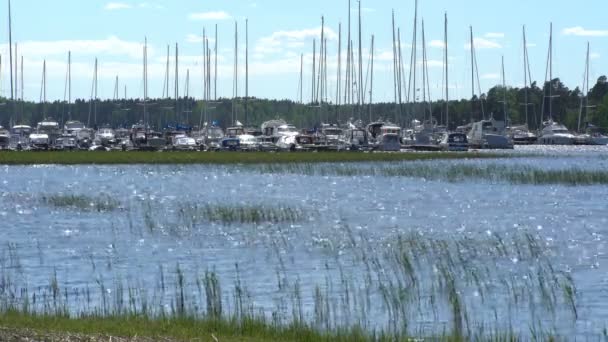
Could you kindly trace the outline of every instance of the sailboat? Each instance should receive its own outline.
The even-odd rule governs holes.
[[[483,99],[481,99],[482,103],[482,120],[472,123],[470,130],[467,135],[469,146],[473,148],[490,149],[513,149],[513,142],[508,136],[506,132],[506,122],[502,120],[497,120],[491,115],[489,119],[486,119],[483,110]],[[475,98],[475,75],[478,71],[477,67],[472,27],[471,26],[470,31],[471,59],[472,85],[473,95],[471,101]]]
[[[552,63],[553,53],[553,27],[551,22],[550,29],[550,35],[548,56],[549,80],[548,85],[546,84],[549,94],[544,98],[548,98],[549,106],[549,119],[543,123],[543,127],[538,138],[538,144],[545,145],[573,145],[576,139],[574,135],[563,125],[553,120],[553,99],[554,97],[552,93],[553,89],[553,72],[552,74],[553,67]]]
[[[529,90],[532,79],[529,66],[528,50],[525,26],[522,28],[523,34],[523,57],[524,79],[524,103],[523,103],[525,115],[525,123],[521,124],[510,124],[508,128],[509,134],[515,145],[529,145],[537,142],[537,136],[529,130],[529,107],[534,104],[529,102]],[[504,70],[503,72],[503,80],[504,78]]]

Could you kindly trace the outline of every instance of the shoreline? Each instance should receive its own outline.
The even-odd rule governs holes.
[[[136,165],[141,164],[176,165],[183,164],[187,165],[198,164],[218,165],[241,164],[303,163],[346,163],[436,160],[473,159],[489,159],[506,158],[512,157],[504,154],[470,152],[432,152],[367,153],[355,152],[316,152],[312,153],[296,152],[280,152],[276,153],[262,152],[121,152],[93,152],[87,151],[65,152],[58,151],[42,152],[5,152],[0,152],[0,165]]]

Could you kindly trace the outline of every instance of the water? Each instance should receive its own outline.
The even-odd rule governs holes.
[[[55,273],[62,288],[92,292],[91,305],[72,298],[67,303],[76,312],[99,304],[101,286],[112,296],[118,282],[141,290],[155,302],[170,310],[177,266],[187,275],[189,299],[199,300],[196,282],[208,270],[216,271],[224,287],[232,289],[237,279],[246,286],[250,304],[270,315],[279,311],[291,314],[288,292],[299,286],[304,314],[308,318],[314,317],[316,285],[335,302],[342,302],[344,282],[353,284],[353,295],[364,292],[366,270],[360,259],[363,248],[371,255],[383,256],[400,235],[414,234],[418,236],[458,241],[499,236],[507,240],[526,233],[534,236],[548,252],[546,256],[556,270],[572,276],[576,285],[578,318],[567,325],[560,318],[569,315],[559,310],[549,326],[564,335],[589,337],[601,332],[608,317],[608,262],[605,250],[608,233],[608,186],[518,185],[482,180],[475,180],[453,183],[401,177],[369,177],[311,176],[262,173],[253,166],[5,166],[0,169],[1,274],[10,275],[12,287],[32,291],[48,286]],[[418,163],[434,165],[438,168],[456,164],[476,165],[495,164],[511,166],[524,165],[545,169],[565,169],[573,166],[588,170],[607,170],[606,148],[545,149],[527,147],[513,152],[525,157],[493,160],[427,161]],[[276,224],[250,224],[192,221],[179,214],[185,208],[204,204],[251,205],[300,208],[307,215],[303,221]],[[41,197],[59,194],[96,196],[107,195],[120,201],[120,208],[109,213],[48,206]],[[386,326],[387,309],[381,302],[377,286],[372,286],[367,314],[354,314],[350,318],[336,310],[336,320],[347,324],[360,319],[370,326]],[[499,289],[487,302],[477,304],[469,315],[483,324],[483,317],[497,311],[499,316],[510,315],[500,306],[502,293]],[[495,259],[482,260],[488,268],[519,276],[535,264],[533,260],[528,264],[512,255],[510,264],[496,263]],[[413,317],[420,331],[439,331],[450,324],[445,312],[436,315],[426,314]],[[528,316],[511,318],[515,331],[529,331]],[[469,303],[480,294],[464,286],[461,294]],[[536,303],[521,309],[528,315]],[[352,166],[364,168],[374,166],[363,163]]]

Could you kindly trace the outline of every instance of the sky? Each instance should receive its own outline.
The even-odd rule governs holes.
[[[328,58],[329,99],[335,101],[337,76],[339,23],[342,24],[342,68],[344,68],[349,5],[347,0],[326,1],[242,0],[211,1],[207,0],[52,0],[12,0],[13,42],[18,44],[17,53],[23,60],[24,98],[35,101],[40,101],[43,60],[47,67],[47,100],[62,100],[66,98],[67,53],[72,52],[72,98],[90,99],[96,57],[99,61],[98,98],[114,98],[115,78],[119,78],[120,97],[134,97],[143,97],[143,45],[145,36],[148,42],[149,97],[162,97],[165,76],[167,45],[179,46],[179,93],[183,97],[186,87],[186,75],[189,70],[189,95],[199,99],[203,96],[202,67],[202,30],[208,33],[213,49],[215,24],[218,28],[218,97],[233,97],[235,22],[239,29],[238,54],[239,96],[245,96],[245,21],[248,20],[249,96],[278,99],[299,99],[300,55],[304,54],[303,99],[308,102],[311,97],[313,39],[320,40],[321,16],[325,18]],[[419,18],[424,19],[431,100],[443,96],[443,36],[444,12],[448,15],[449,78],[450,98],[471,98],[469,39],[469,25],[472,29],[482,91],[501,83],[501,56],[505,61],[505,80],[508,86],[522,86],[524,82],[523,61],[522,24],[526,27],[532,78],[541,84],[545,77],[550,22],[553,22],[554,52],[553,74],[572,88],[582,85],[585,66],[586,43],[591,43],[590,78],[593,84],[598,77],[608,72],[608,3],[604,0],[586,0],[576,4],[566,1],[528,0],[491,1],[471,0],[420,0]],[[404,69],[409,71],[414,23],[414,0],[361,0],[364,79],[370,79],[367,73],[372,34],[375,38],[373,94],[373,102],[394,101],[391,12],[395,12],[396,26],[400,27]],[[10,98],[8,35],[8,1],[1,0],[0,52],[2,56],[0,94]],[[353,0],[350,9],[352,14],[351,37],[357,45],[357,2]],[[420,62],[422,58],[421,21],[419,21],[416,53]],[[170,94],[174,94],[175,66],[171,56]],[[418,76],[423,67],[417,63]],[[369,80],[366,95],[369,102]]]

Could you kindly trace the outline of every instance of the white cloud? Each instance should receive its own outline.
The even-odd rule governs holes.
[[[105,10],[116,10],[129,9],[133,7],[129,4],[117,2],[108,2],[104,7]]]
[[[72,51],[73,55],[95,56],[102,55],[125,56],[133,58],[140,59],[142,55],[143,43],[126,41],[120,39],[114,36],[111,36],[106,39],[100,40],[72,40],[50,41],[26,41],[19,44],[19,52],[24,55],[37,56],[46,56],[67,55],[68,51]],[[149,48],[149,54],[153,50]]]
[[[474,38],[474,45],[476,49],[501,49],[502,45],[494,41],[483,38]],[[465,49],[470,49],[470,43],[465,44]]]
[[[321,28],[320,26],[316,28],[288,31],[275,31],[272,35],[265,37],[259,39],[255,47],[255,52],[259,55],[269,54],[281,52],[285,48],[301,48],[308,44],[312,39],[317,38],[317,48],[319,45],[319,41],[321,33]],[[339,35],[329,27],[325,27],[325,38],[329,40],[336,40]]]
[[[483,74],[481,77],[481,79],[488,80],[495,80],[500,79],[500,75],[497,73],[486,73],[488,74]]]
[[[439,40],[432,40],[429,42],[429,46],[431,47],[438,48],[445,48],[445,45],[443,41]]]
[[[562,32],[562,34],[567,35],[581,36],[592,37],[599,37],[608,36],[608,30],[587,30],[580,26],[575,26],[577,27],[565,28]]]
[[[494,32],[489,32],[484,35],[485,38],[494,39],[498,39],[506,37],[504,33]]]
[[[591,53],[590,55],[590,59],[598,59],[602,56],[598,53]]]
[[[154,9],[159,10],[164,8],[165,7],[159,4],[150,3],[146,2],[141,2],[143,3],[139,3],[138,6],[139,8]]]
[[[224,11],[211,11],[207,12],[192,13],[189,15],[189,19],[192,20],[225,20],[230,19],[233,17],[231,15]]]

